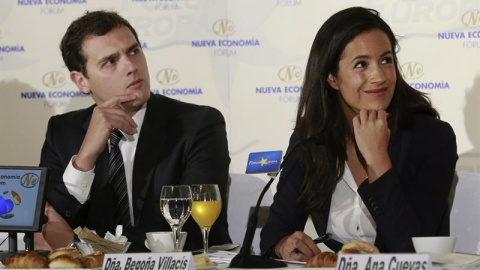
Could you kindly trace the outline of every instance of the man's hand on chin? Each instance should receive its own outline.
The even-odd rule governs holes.
[[[137,125],[129,114],[125,109],[122,104],[136,99],[136,95],[120,95],[118,96],[114,96],[94,108],[90,123],[86,135],[79,151],[73,165],[77,169],[81,171],[88,171],[92,169],[98,157],[103,151],[109,138],[110,134],[113,129],[118,129],[126,134],[133,135]]]

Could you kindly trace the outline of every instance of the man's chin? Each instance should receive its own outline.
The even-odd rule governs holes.
[[[145,103],[131,103],[127,104],[124,104],[123,107],[129,112],[135,112],[139,110],[142,106]]]
[[[130,113],[134,113],[141,109],[142,107],[146,102],[147,101],[139,101],[136,100],[122,104],[126,111]]]
[[[141,91],[130,91],[125,94],[127,94],[136,96],[136,99],[127,103],[138,104],[142,104],[146,102],[149,98],[151,93],[149,92],[151,91],[143,90]]]

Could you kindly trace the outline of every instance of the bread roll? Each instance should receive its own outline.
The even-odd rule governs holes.
[[[363,241],[353,241],[347,243],[343,245],[341,250],[338,253],[339,255],[344,254],[376,254],[380,253],[377,247],[370,243]]]
[[[310,259],[305,266],[306,267],[314,267],[312,268],[319,267],[336,267],[336,265],[338,257],[335,253],[329,252],[321,252],[315,256]]]
[[[22,253],[12,256],[11,256],[2,260],[2,264],[7,268],[25,268],[29,269],[48,268],[48,262],[47,258],[41,256],[35,252],[33,251],[29,251],[27,252]]]
[[[93,268],[102,267],[103,265],[104,254],[103,253],[100,253],[96,254],[91,254],[86,256],[81,259],[81,263],[84,269],[85,268]]]
[[[200,254],[201,255],[197,255],[193,256],[194,262],[196,268],[203,267],[207,267],[211,263],[208,255]]]
[[[49,263],[48,267],[51,268],[61,268],[65,269],[72,268],[82,268],[82,264],[78,258],[75,258],[67,254],[63,254],[65,255],[60,255],[56,257],[52,260]]]
[[[82,257],[81,253],[76,249],[74,248],[64,248],[62,249],[52,250],[48,256],[48,260],[54,260],[56,257],[64,255],[68,255],[72,257],[72,258],[76,258],[78,259]]]

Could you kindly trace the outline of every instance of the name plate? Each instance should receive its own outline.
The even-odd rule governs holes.
[[[434,269],[431,262],[430,256],[427,254],[347,254],[345,255],[340,255],[337,262],[336,270],[429,270]]]
[[[183,253],[131,253],[109,254],[105,254],[102,270],[135,270],[146,269],[167,270],[171,269],[180,270],[195,269],[192,253],[187,252]]]

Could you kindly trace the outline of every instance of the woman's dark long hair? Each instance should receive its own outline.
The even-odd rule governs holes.
[[[326,222],[326,217],[320,215],[322,208],[328,206],[335,186],[344,173],[345,163],[347,159],[346,144],[350,132],[348,123],[340,104],[340,94],[327,83],[328,74],[338,75],[340,58],[346,45],[358,35],[368,30],[379,29],[387,35],[391,45],[395,64],[395,70],[397,79],[393,97],[387,111],[393,114],[389,122],[389,126],[392,136],[401,130],[408,130],[413,124],[413,113],[424,113],[438,118],[438,114],[425,95],[409,86],[402,77],[398,64],[396,53],[398,44],[394,34],[386,22],[381,19],[377,11],[360,7],[353,7],[341,11],[330,17],[319,30],[312,45],[307,65],[302,92],[300,97],[294,133],[299,141],[309,138],[316,134],[322,134],[326,141],[326,145],[320,146],[312,144],[301,144],[301,159],[305,174],[299,203],[312,217],[315,222]]]

